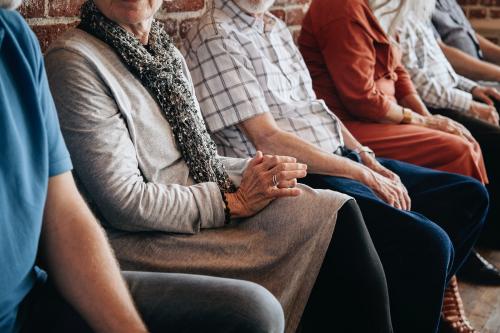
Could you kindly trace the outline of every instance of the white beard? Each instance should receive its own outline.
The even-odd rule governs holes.
[[[22,3],[23,0],[0,0],[0,8],[11,10],[17,9]]]
[[[233,0],[241,9],[250,14],[261,14],[267,12],[271,7],[274,4],[275,0]]]

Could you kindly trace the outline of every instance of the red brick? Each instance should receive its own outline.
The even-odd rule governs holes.
[[[487,10],[484,8],[476,8],[468,10],[468,14],[469,18],[474,19],[483,19],[487,17]]]
[[[287,25],[301,25],[304,17],[304,12],[302,8],[295,8],[297,9],[292,9],[287,11],[286,14],[286,21]]]
[[[44,16],[45,8],[45,4],[43,0],[26,0],[28,1],[24,1],[19,10],[22,15],[26,18],[37,18],[42,17]]]
[[[490,9],[490,17],[494,19],[499,19],[500,17],[500,9]]]
[[[479,0],[458,0],[459,4],[464,5],[475,5],[479,4]]]
[[[271,10],[271,13],[280,19],[284,21],[285,21],[285,19],[286,15],[284,10],[282,9],[275,9]]]
[[[36,26],[32,26],[33,30],[39,39],[42,51],[45,51],[52,42],[56,40],[59,36],[67,30],[77,25],[79,23],[77,22],[70,24],[58,24],[52,25]]]
[[[481,5],[488,6],[500,6],[500,0],[481,0]]]
[[[195,11],[203,9],[205,5],[205,0],[175,0],[171,1],[165,1],[163,5],[163,9],[167,12],[184,12]]]
[[[86,1],[83,0],[49,0],[49,16],[57,17],[66,16],[78,16],[80,9],[81,5]]]

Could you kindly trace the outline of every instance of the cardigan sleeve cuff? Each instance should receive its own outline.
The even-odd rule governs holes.
[[[225,204],[218,186],[216,183],[210,182],[201,184],[190,186],[192,192],[199,210],[200,229],[205,229],[220,228],[225,226]]]

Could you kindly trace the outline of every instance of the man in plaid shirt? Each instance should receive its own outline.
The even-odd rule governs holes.
[[[361,145],[326,106],[324,102],[316,98],[306,66],[285,24],[268,12],[274,0],[214,0],[212,7],[190,31],[184,45],[186,57],[202,112],[221,154],[240,157],[253,155],[258,149],[266,153],[294,156],[308,165],[309,175],[304,182],[313,187],[331,189],[348,194],[356,198],[385,269],[389,286],[394,330],[400,332],[436,332],[438,323],[445,285],[460,266],[474,244],[482,222],[484,206],[478,205],[477,196],[484,196],[484,187],[471,178],[427,169],[396,161],[376,158],[370,149]],[[322,321],[351,315],[355,324],[357,296],[353,295],[340,314],[325,308],[323,312],[305,313],[305,325],[313,331],[320,330]],[[446,254],[452,248],[455,255],[453,259]],[[338,331],[353,331],[351,326]],[[320,300],[321,292],[312,292]],[[464,210],[457,214],[457,206]],[[474,216],[471,220],[464,216]]]
[[[500,107],[500,93],[493,87],[484,87],[456,73],[441,50],[433,30],[430,17],[424,18],[410,17],[402,27],[399,36],[403,62],[407,69],[417,90],[425,103],[429,106],[432,113],[445,116],[461,123],[469,130],[481,146],[490,182],[487,186],[492,204],[488,215],[486,227],[482,237],[484,243],[495,248],[499,246],[498,236],[500,232],[500,158],[498,152],[500,145],[500,133],[498,107]],[[500,275],[497,270],[497,282]],[[487,270],[485,266],[483,270]]]
[[[482,87],[475,82],[457,74],[442,51],[436,38],[430,20],[425,22],[416,17],[410,17],[399,34],[401,50],[403,54],[402,60],[409,73],[416,88],[424,102],[431,108],[440,109],[447,109],[464,113],[497,126],[499,122],[499,116],[494,104],[500,100],[500,93],[493,87]]]

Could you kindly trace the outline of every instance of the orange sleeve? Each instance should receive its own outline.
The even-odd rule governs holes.
[[[346,17],[331,21],[321,27],[316,33],[321,50],[330,75],[335,83],[339,97],[349,113],[358,118],[373,121],[380,121],[390,109],[390,99],[377,89],[374,78],[376,59],[376,53],[372,39],[366,26],[361,20],[351,17]]]
[[[395,85],[396,92],[395,96],[398,101],[402,100],[404,98],[409,95],[413,94],[417,94],[416,90],[409,74],[406,70],[403,65],[399,64],[395,70],[396,74],[398,75],[398,79]]]

